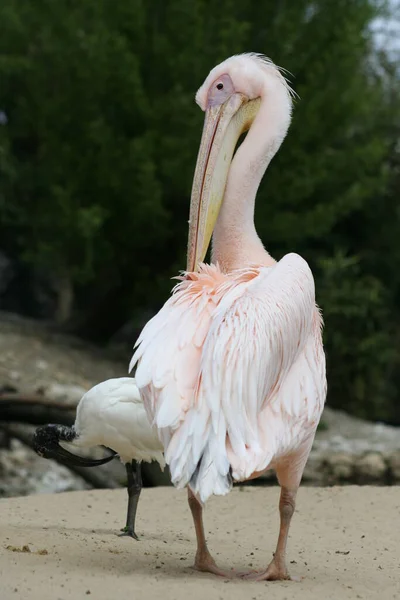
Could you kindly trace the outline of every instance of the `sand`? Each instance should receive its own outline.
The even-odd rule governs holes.
[[[96,600],[138,599],[149,600],[245,599],[304,600],[387,599],[400,598],[400,487],[303,488],[299,491],[298,510],[293,521],[288,552],[291,574],[303,577],[301,582],[251,582],[223,579],[191,570],[194,551],[194,534],[184,492],[169,488],[147,489],[143,491],[138,514],[137,531],[142,541],[116,537],[116,532],[124,523],[126,504],[125,490],[77,492],[0,500],[0,600],[77,600],[90,597]],[[278,523],[277,509],[278,488],[236,488],[226,498],[214,498],[208,504],[205,516],[210,548],[221,567],[242,569],[263,567],[270,558],[275,545]]]

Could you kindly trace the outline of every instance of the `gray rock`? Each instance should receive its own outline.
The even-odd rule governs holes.
[[[342,482],[351,480],[354,472],[354,457],[350,455],[343,453],[336,453],[328,457],[326,461],[328,468],[330,474],[334,482]]]
[[[52,461],[40,458],[31,450],[15,439],[11,443],[11,450],[3,450],[0,454],[0,497],[22,496],[34,493],[50,493],[74,490],[82,490],[91,488],[80,477],[76,476],[66,468]]]
[[[315,454],[311,454],[309,458],[304,471],[302,480],[306,483],[310,483],[314,485],[326,485],[326,470],[324,457]]]
[[[317,432],[312,452],[321,455],[325,455],[333,453],[344,453],[352,455],[360,456],[368,452],[372,452],[385,453],[394,450],[400,450],[400,429],[380,423],[372,423],[352,416],[340,410],[333,410],[326,406],[322,418],[327,427],[326,430]]]
[[[386,474],[388,469],[383,456],[376,452],[371,452],[359,458],[358,459],[355,464],[356,478],[361,483],[374,483],[378,482],[385,483]]]
[[[60,402],[62,402],[74,404],[78,404],[83,395],[87,392],[89,388],[85,389],[84,387],[78,385],[74,385],[55,383],[53,383],[43,388],[42,386],[41,390],[47,398]]]
[[[390,454],[388,458],[389,472],[391,477],[395,482],[399,483],[400,481],[400,450],[399,450]]]

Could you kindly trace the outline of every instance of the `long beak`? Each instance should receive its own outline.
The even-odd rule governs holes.
[[[72,453],[67,450],[57,443],[51,448],[41,449],[41,455],[45,458],[55,458],[67,465],[85,467],[90,467],[99,466],[107,463],[114,459],[117,455],[115,453],[102,459],[92,459],[79,456]]]
[[[187,262],[187,271],[193,271],[198,268],[198,264],[204,260],[221,206],[233,154],[240,135],[249,128],[257,113],[260,103],[260,99],[249,101],[247,97],[241,94],[235,93],[222,105],[209,107],[206,111],[205,120],[193,183],[190,210]]]

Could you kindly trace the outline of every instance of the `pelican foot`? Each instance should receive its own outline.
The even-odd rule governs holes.
[[[240,578],[251,581],[270,581],[287,580],[299,582],[301,579],[297,577],[291,577],[285,565],[281,565],[277,564],[273,559],[266,570],[260,572],[254,571],[247,572],[237,574]]]
[[[225,571],[221,569],[216,565],[215,561],[212,556],[208,553],[196,554],[195,562],[193,566],[194,569],[201,572],[208,572],[227,579],[232,579],[236,576],[233,570],[231,571]]]

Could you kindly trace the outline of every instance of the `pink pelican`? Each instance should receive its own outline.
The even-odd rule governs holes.
[[[257,580],[290,579],[285,560],[288,532],[295,505],[296,495],[324,405],[326,394],[325,358],[322,341],[322,319],[315,301],[314,280],[307,261],[292,252],[276,262],[265,249],[254,227],[254,210],[256,194],[264,172],[284,139],[290,123],[293,93],[279,69],[268,58],[251,53],[231,57],[213,69],[197,92],[196,101],[206,116],[191,195],[187,270],[163,307],[145,326],[137,342],[130,369],[137,363],[136,379],[148,416],[158,430],[174,485],[179,488],[188,487],[188,497],[197,537],[195,568],[224,576],[228,574],[218,568],[207,547],[202,518],[202,506],[212,494],[223,495],[232,489],[232,480],[240,482],[257,477],[271,467],[275,470],[281,489],[279,505],[280,529],[274,557],[262,573],[241,574]],[[213,235],[211,265],[202,263]],[[233,155],[239,137],[246,131],[247,136]]]

